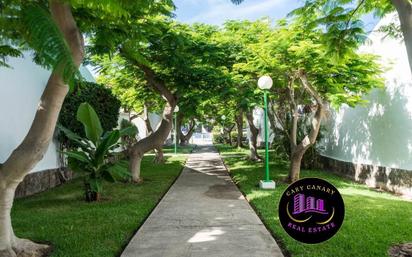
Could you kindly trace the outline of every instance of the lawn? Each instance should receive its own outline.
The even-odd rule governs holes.
[[[330,173],[316,170],[303,170],[300,177],[316,177],[325,179],[335,185],[343,196],[346,210],[345,219],[340,231],[331,239],[323,243],[315,245],[307,245],[294,240],[286,234],[280,224],[278,217],[278,203],[281,195],[287,187],[287,183],[282,183],[287,176],[288,169],[284,162],[273,158],[270,169],[272,178],[277,182],[277,189],[268,191],[260,190],[257,186],[259,181],[264,175],[263,163],[253,163],[245,159],[248,150],[242,149],[238,150],[225,146],[218,146],[226,164],[229,168],[231,175],[240,188],[274,236],[286,254],[291,256],[342,257],[351,256],[368,257],[387,256],[387,249],[394,244],[412,241],[412,202],[404,200],[389,193],[379,192]]]
[[[142,176],[145,182],[141,185],[121,183],[111,184],[105,183],[103,188],[102,201],[98,203],[85,203],[82,182],[78,179],[61,186],[33,196],[16,200],[12,213],[13,225],[17,236],[42,242],[46,241],[51,242],[54,247],[53,257],[111,257],[118,256],[131,238],[182,170],[187,155],[182,153],[188,153],[192,147],[179,147],[180,154],[175,156],[171,153],[173,148],[165,148],[166,164],[153,164],[154,155],[150,154],[144,157],[142,164]]]

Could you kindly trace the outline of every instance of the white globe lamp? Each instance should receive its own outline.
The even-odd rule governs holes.
[[[263,90],[267,90],[271,88],[273,84],[273,80],[269,76],[265,75],[265,76],[260,77],[258,81],[258,87]]]

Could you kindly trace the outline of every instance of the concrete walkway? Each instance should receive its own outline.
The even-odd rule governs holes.
[[[195,152],[191,154],[181,175],[131,241],[121,256],[126,257],[212,257],[283,257],[277,244],[230,178],[216,149],[212,146],[202,146],[197,148]]]

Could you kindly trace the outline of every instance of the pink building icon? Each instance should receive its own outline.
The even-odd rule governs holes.
[[[294,210],[293,209],[293,214],[299,214],[305,212],[310,212],[323,213],[321,214],[327,213],[325,210],[324,204],[324,200],[322,199],[316,199],[315,197],[311,196],[306,197],[304,194],[296,194],[294,197],[294,202],[293,206]]]

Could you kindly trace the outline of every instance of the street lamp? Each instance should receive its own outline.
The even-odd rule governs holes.
[[[221,118],[223,122],[222,121],[222,126],[223,140],[223,144],[225,144],[225,128],[224,123],[225,125],[226,116],[224,115],[222,115]]]
[[[264,123],[265,145],[265,179],[260,181],[259,186],[263,189],[275,189],[276,183],[272,180],[270,180],[269,169],[269,152],[268,131],[268,114],[267,107],[268,109],[267,98],[267,94],[268,90],[272,87],[273,83],[271,77],[267,76],[263,76],[259,78],[258,82],[258,86],[264,93]]]
[[[179,108],[176,104],[176,106],[174,110],[174,126],[175,124],[174,128],[175,126],[174,137],[174,153],[176,156],[177,152],[177,113],[179,112]]]

